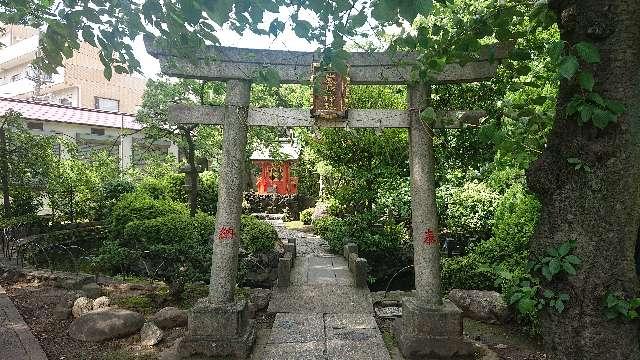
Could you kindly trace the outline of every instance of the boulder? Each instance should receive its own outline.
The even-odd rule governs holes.
[[[468,290],[452,289],[447,297],[463,311],[463,316],[476,320],[492,324],[499,323],[504,323],[510,320],[511,314],[506,303],[498,292],[492,291]]]
[[[105,309],[110,307],[110,300],[109,298],[105,296],[100,296],[102,297],[99,297],[93,301],[93,310]]]
[[[77,340],[93,342],[98,342],[111,339],[127,337],[136,333],[141,329],[144,323],[144,318],[141,314],[127,310],[110,308],[111,309],[103,309],[89,312],[74,320],[71,325],[69,331],[69,335]]]
[[[254,304],[257,310],[263,310],[267,308],[269,304],[271,297],[271,290],[267,289],[257,288],[251,288],[249,292],[250,303]]]
[[[76,299],[73,305],[72,309],[72,313],[75,318],[78,318],[87,313],[93,310],[93,301],[90,299],[86,297],[81,297],[77,299]]]
[[[162,339],[164,335],[163,331],[157,326],[151,322],[146,322],[143,326],[140,332],[141,345],[146,346],[153,346],[159,343]]]
[[[91,283],[89,284],[83,285],[81,289],[84,294],[88,297],[94,299],[102,296],[103,295],[103,291],[101,287],[97,284],[95,283]]]
[[[152,316],[152,320],[159,328],[164,329],[168,329],[178,327],[183,327],[187,326],[188,319],[186,311],[177,308],[171,307],[165,307]]]

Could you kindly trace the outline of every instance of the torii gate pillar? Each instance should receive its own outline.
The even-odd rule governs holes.
[[[410,85],[408,89],[408,106],[410,113],[409,139],[410,145],[410,167],[412,222],[412,235],[414,250],[414,261],[416,297],[403,299],[403,309],[402,318],[396,321],[395,326],[396,337],[401,351],[407,359],[450,358],[454,356],[467,356],[473,354],[473,345],[464,341],[463,334],[462,311],[450,301],[442,301],[440,266],[440,247],[438,239],[438,222],[435,193],[435,165],[433,149],[433,132],[420,116],[420,112],[430,104],[430,87],[426,85]]]
[[[193,355],[217,358],[221,357],[241,359],[247,358],[255,340],[255,320],[249,320],[246,301],[236,301],[234,295],[237,281],[238,253],[240,237],[240,220],[242,212],[242,201],[243,185],[242,178],[247,137],[251,82],[247,80],[228,80],[224,112],[223,128],[222,161],[220,172],[219,192],[215,231],[210,240],[213,248],[209,296],[198,301],[191,311],[188,321],[188,333],[179,343],[177,350],[178,358],[192,358]]]

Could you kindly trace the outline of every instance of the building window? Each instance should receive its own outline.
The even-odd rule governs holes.
[[[91,134],[94,135],[104,136],[105,134],[105,129],[97,128],[91,128]]]
[[[60,98],[59,101],[60,104],[63,105],[67,106],[71,106],[72,104],[70,100],[71,99],[65,98]]]
[[[36,130],[43,131],[43,123],[41,122],[27,122],[27,128],[31,130]]]
[[[110,111],[119,111],[119,100],[111,99],[107,98],[95,97],[95,108],[98,109]]]

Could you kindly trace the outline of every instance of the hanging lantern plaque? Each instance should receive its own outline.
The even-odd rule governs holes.
[[[314,64],[313,95],[313,105],[311,111],[311,116],[317,119],[330,120],[346,119],[348,111],[346,102],[347,96],[347,89],[349,81],[348,76],[342,75],[336,71],[324,70],[318,64]],[[315,83],[317,75],[324,78],[318,83]]]

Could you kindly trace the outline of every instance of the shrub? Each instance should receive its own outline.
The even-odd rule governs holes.
[[[218,192],[218,178],[216,173],[210,171],[202,172],[199,177],[198,204],[198,209],[203,212],[211,215],[215,215],[217,210]]]
[[[266,252],[274,249],[275,245],[278,240],[278,234],[272,225],[266,222],[251,216],[242,216],[241,221],[241,237],[242,247],[247,251],[251,253]]]
[[[123,177],[113,179],[109,180],[102,184],[100,193],[101,193],[100,205],[98,210],[99,214],[98,215],[99,219],[104,219],[108,217],[116,203],[118,202],[123,195],[134,192],[135,190],[135,186],[129,178]]]
[[[449,232],[456,238],[476,239],[481,240],[486,239],[490,237],[493,224],[496,204],[499,199],[499,195],[495,193],[484,184],[474,181],[466,183],[461,187],[444,187],[439,189],[438,196],[440,218],[442,223],[441,227],[445,229]]]
[[[189,281],[206,280],[209,269],[211,252],[208,238],[214,227],[214,218],[201,213],[192,219],[185,213],[144,220],[133,221],[127,224],[120,242],[106,242],[102,248],[98,260],[103,269],[113,272],[126,272],[156,278],[165,279],[172,283]]]
[[[529,255],[528,244],[535,228],[540,206],[536,198],[525,192],[524,185],[517,183],[510,187],[496,205],[495,220],[493,227],[493,238],[479,243],[470,249],[468,254],[462,257],[442,260],[442,267],[443,287],[447,289],[454,288],[498,290],[495,281],[499,278],[499,273],[505,271],[513,274],[516,279],[526,274],[526,265]]]
[[[344,245],[344,242],[347,237],[346,221],[332,216],[326,216],[316,220],[313,224],[314,232],[328,243],[331,250],[339,253]]]
[[[311,225],[312,219],[313,214],[315,210],[314,208],[310,208],[303,210],[300,214],[300,222],[301,220],[303,224],[307,225]]]
[[[385,218],[392,220],[399,223],[409,224],[411,215],[411,201],[410,182],[408,178],[403,178],[399,180],[389,181],[382,183],[377,196],[375,205],[376,210],[385,216]]]
[[[118,240],[124,235],[125,227],[130,223],[136,221],[153,219],[173,214],[186,216],[188,212],[187,208],[184,204],[169,200],[164,199],[156,200],[145,194],[137,192],[125,195],[117,202],[108,218],[107,223],[109,225],[112,238]]]

